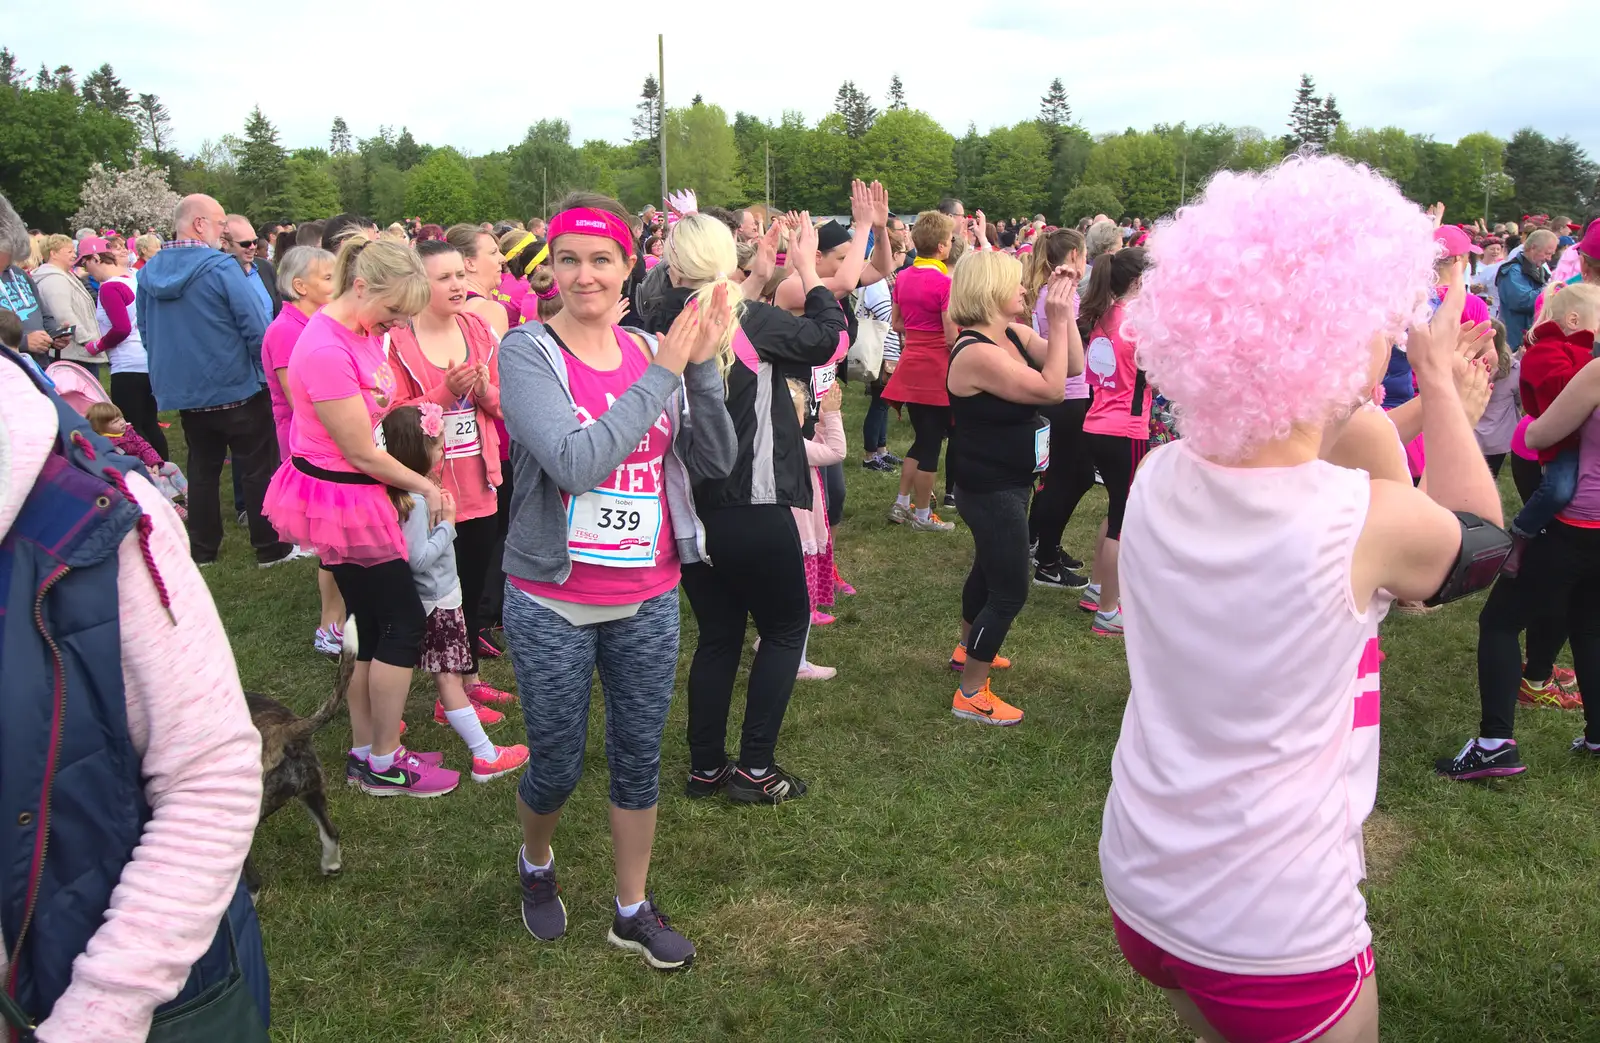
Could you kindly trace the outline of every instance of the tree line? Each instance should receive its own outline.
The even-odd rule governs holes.
[[[659,142],[665,137],[670,186],[694,188],[702,205],[735,206],[758,202],[819,213],[847,213],[850,180],[857,177],[883,181],[898,212],[915,212],[953,194],[996,217],[1041,214],[1065,224],[1096,212],[1152,218],[1175,210],[1216,171],[1265,169],[1296,149],[1308,147],[1348,156],[1386,172],[1418,204],[1444,203],[1454,218],[1502,220],[1533,212],[1582,216],[1600,208],[1600,169],[1575,141],[1524,127],[1506,141],[1483,131],[1450,143],[1395,127],[1353,128],[1342,119],[1333,95],[1319,96],[1311,76],[1302,76],[1282,135],[1222,124],[1158,124],[1149,129],[1092,134],[1077,120],[1060,77],[1049,83],[1034,117],[981,132],[972,123],[958,136],[909,103],[898,76],[893,77],[882,110],[853,80],[840,85],[833,110],[814,123],[796,110],[770,121],[694,97],[688,106],[663,108],[654,76],[643,81],[629,142],[574,141],[569,123],[556,117],[537,120],[514,145],[482,156],[418,141],[406,127],[381,126],[369,137],[356,136],[343,118],[333,118],[326,145],[289,149],[258,105],[237,134],[224,133],[186,156],[174,149],[171,118],[158,96],[131,92],[107,63],[80,80],[71,68],[43,66],[27,75],[9,50],[0,49],[0,187],[30,224],[59,229],[74,212],[92,163],[119,170],[141,163],[160,167],[176,193],[204,192],[256,220],[304,220],[344,211],[369,214],[384,223],[413,215],[438,223],[542,214],[567,191],[583,187],[615,196],[636,210],[659,201]]]

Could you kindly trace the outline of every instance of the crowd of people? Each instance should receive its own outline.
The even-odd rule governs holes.
[[[40,808],[32,867],[0,895],[15,988],[3,1014],[38,1022],[37,1039],[135,1039],[228,980],[240,1010],[268,1011],[258,929],[237,881],[260,797],[259,746],[203,575],[227,541],[220,474],[232,462],[232,502],[261,569],[315,557],[319,617],[302,621],[313,652],[349,659],[346,779],[360,794],[426,798],[516,775],[522,923],[550,943],[568,927],[552,842],[583,768],[593,677],[602,684],[615,884],[609,941],[665,971],[691,966],[697,950],[649,889],[666,723],[679,661],[679,587],[698,626],[687,679],[688,797],[772,805],[806,796],[809,784],[777,761],[782,725],[795,684],[837,675],[811,659],[810,635],[853,590],[834,558],[849,447],[840,404],[849,381],[865,388],[860,467],[899,476],[886,521],[935,541],[970,531],[973,557],[952,622],[955,719],[1002,727],[1025,717],[993,690],[1004,641],[1034,588],[1072,590],[1095,636],[1124,639],[1132,690],[1113,762],[1100,854],[1118,941],[1129,963],[1208,1041],[1376,1040],[1375,970],[1362,893],[1362,824],[1377,792],[1380,624],[1393,602],[1420,612],[1493,585],[1479,623],[1480,732],[1438,770],[1458,780],[1524,772],[1511,731],[1517,703],[1587,711],[1578,689],[1600,663],[1600,368],[1589,366],[1600,321],[1600,220],[1457,226],[1410,203],[1382,176],[1338,158],[1295,156],[1265,174],[1218,174],[1193,203],[1153,225],[1101,215],[1064,229],[1037,217],[991,223],[956,200],[901,218],[880,184],[853,183],[849,223],[797,213],[701,208],[686,194],[636,214],[606,196],[578,191],[527,223],[379,226],[361,214],[259,228],[206,195],[184,197],[165,240],[104,229],[34,237],[0,204],[1,575],[40,613],[36,629],[7,628],[5,746],[38,755],[0,782],[0,800]],[[409,750],[403,716],[415,669],[435,678],[434,718],[461,738],[461,753]],[[1063,548],[1063,531],[1097,482],[1108,501],[1094,547]],[[107,367],[107,399],[83,406],[67,392],[77,364]],[[736,751],[726,735],[751,622],[757,635]],[[1495,478],[1507,456],[1526,506],[1505,532]],[[62,692],[88,699],[97,728],[62,729]],[[890,447],[888,412],[903,409],[914,435],[901,457]],[[481,660],[509,655],[515,692],[487,683]],[[525,723],[522,743],[489,737],[512,707]],[[107,794],[121,795],[116,822],[79,820]],[[160,415],[181,425],[187,457],[174,462]],[[1600,712],[1572,748],[1600,758]],[[37,909],[59,914],[49,935],[28,931]],[[1576,672],[1555,666],[1569,637]]]

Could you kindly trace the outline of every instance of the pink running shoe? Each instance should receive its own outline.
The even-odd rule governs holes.
[[[529,751],[525,745],[519,744],[511,746],[495,746],[496,758],[492,761],[473,757],[471,776],[475,783],[486,783],[515,771],[523,766],[529,758]]]
[[[797,671],[797,680],[829,680],[835,677],[838,669],[829,667],[803,662]]]
[[[489,707],[476,703],[472,703],[479,722],[485,725],[497,724],[504,719],[504,714]],[[434,716],[436,723],[448,726],[449,722],[445,710],[440,701],[436,700]]]
[[[854,596],[856,592],[855,588],[843,579],[835,563],[834,569],[835,591],[839,596]]]
[[[441,796],[455,789],[461,779],[458,772],[427,764],[418,756],[401,747],[397,752],[395,759],[389,770],[381,773],[373,769],[369,762],[363,769],[359,784],[363,792],[373,797],[385,797],[398,795],[425,798]]]
[[[499,704],[504,705],[517,703],[519,701],[516,695],[493,687],[481,681],[476,684],[468,687],[466,693],[469,699],[478,704]]]
[[[836,621],[836,617],[820,611],[821,610],[813,610],[811,614],[811,624],[817,626],[823,626],[828,625]]]

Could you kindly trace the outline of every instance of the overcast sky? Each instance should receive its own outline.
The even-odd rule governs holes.
[[[900,73],[909,102],[960,135],[970,120],[982,130],[1032,117],[1052,76],[1063,78],[1077,121],[1094,133],[1183,121],[1257,126],[1270,135],[1281,134],[1301,71],[1310,72],[1352,125],[1394,125],[1449,141],[1479,129],[1504,137],[1529,124],[1554,137],[1569,133],[1600,160],[1600,66],[1589,53],[1600,29],[1600,3],[1559,0],[1519,6],[1502,0],[1285,2],[1173,0],[1094,4],[1017,0],[732,5],[668,2],[473,4],[387,0],[328,0],[265,6],[213,0],[107,5],[29,4],[27,17],[8,19],[6,41],[26,69],[70,63],[81,74],[109,60],[132,92],[157,92],[169,107],[181,150],[239,129],[258,103],[290,147],[327,146],[330,121],[341,114],[359,138],[385,124],[408,125],[417,140],[479,154],[510,146],[540,117],[566,118],[576,143],[588,138],[626,141],[643,77],[656,69],[656,32],[666,32],[668,105],[682,105],[698,92],[709,102],[774,120],[796,108],[812,123],[829,111],[838,84],[851,78],[883,108],[891,73]]]

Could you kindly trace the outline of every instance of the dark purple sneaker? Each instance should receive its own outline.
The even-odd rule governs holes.
[[[639,953],[653,968],[665,971],[682,970],[691,967],[696,951],[692,943],[671,926],[669,917],[656,906],[651,895],[632,917],[623,917],[619,911],[608,934],[608,941],[617,947]]]
[[[522,919],[527,931],[537,939],[548,941],[559,939],[566,931],[567,915],[553,865],[546,869],[529,871],[525,867],[523,849],[519,848],[518,865],[522,896]]]
[[[1486,749],[1475,738],[1470,740],[1455,758],[1440,758],[1436,763],[1436,773],[1458,781],[1513,776],[1525,772],[1528,768],[1521,762],[1519,752],[1515,741],[1510,740],[1493,750]]]

